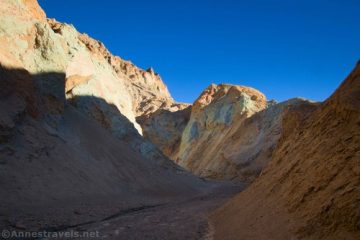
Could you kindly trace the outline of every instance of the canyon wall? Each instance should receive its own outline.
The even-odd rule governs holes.
[[[60,23],[53,19],[46,19],[45,14],[35,1],[5,0],[0,9],[2,16],[0,20],[0,29],[1,53],[9,55],[19,62],[23,68],[35,77],[36,86],[44,96],[43,101],[47,104],[53,104],[53,99],[60,98],[72,103],[76,108],[94,119],[108,129],[119,139],[126,139],[131,147],[145,157],[162,162],[167,162],[166,157],[149,141],[144,140],[141,136],[142,130],[135,118],[139,116],[149,114],[160,108],[170,107],[175,104],[159,75],[155,73],[153,69],[143,70],[131,63],[111,54],[102,43],[89,37],[85,34],[79,34],[72,25]],[[44,78],[40,73],[46,73],[55,71],[58,75]],[[51,124],[56,125],[56,121]],[[96,100],[101,99],[105,101]]]
[[[29,223],[28,227],[38,229],[47,224],[75,224],[79,214],[74,213],[79,208],[95,211],[99,203],[103,208],[97,212],[104,215],[107,210],[112,212],[127,208],[165,202],[171,198],[196,194],[206,190],[209,186],[203,181],[180,168],[165,156],[151,143],[141,138],[141,129],[135,120],[138,115],[152,112],[163,106],[173,106],[173,101],[160,77],[151,69],[144,71],[129,62],[111,55],[101,43],[77,32],[73,26],[48,19],[35,0],[3,0],[0,5],[0,170],[1,179],[0,224],[9,224],[6,215]],[[90,215],[82,215],[82,219],[95,217]]]
[[[270,162],[261,175],[250,187],[236,197],[215,213],[212,219],[215,227],[215,239],[359,239],[360,225],[359,211],[360,207],[360,134],[360,66],[359,63],[353,71],[330,98],[304,115],[302,111],[289,111],[283,125],[283,134]]]

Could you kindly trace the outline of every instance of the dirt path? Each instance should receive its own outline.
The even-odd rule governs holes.
[[[156,206],[145,206],[141,208],[133,209],[118,213],[93,223],[81,225],[70,229],[78,231],[98,231],[101,239],[134,239],[159,240],[163,239],[170,240],[177,239],[181,240],[204,239],[211,239],[211,228],[208,224],[207,218],[213,211],[224,203],[232,196],[242,190],[244,186],[222,186],[215,189],[210,193],[185,200]]]

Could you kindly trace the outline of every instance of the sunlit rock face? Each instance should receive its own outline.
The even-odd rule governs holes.
[[[207,178],[239,180],[251,182],[257,177],[272,158],[272,154],[283,132],[282,123],[284,119],[284,113],[289,109],[295,109],[317,104],[304,99],[296,98],[280,103],[272,101],[267,101],[264,95],[253,88],[223,84],[218,85],[212,84],[204,91],[191,107],[183,110],[168,110],[160,109],[144,118],[140,122],[144,131],[144,136],[149,139],[170,158],[180,165],[198,175]]]
[[[229,161],[222,150],[227,146],[234,141],[230,137],[244,121],[255,113],[265,109],[267,103],[264,95],[255,89],[245,87],[222,84],[218,85],[212,84],[206,89],[194,103],[192,109],[190,119],[182,135],[181,143],[175,161],[186,168],[201,176],[206,177],[221,178],[233,176],[229,168],[236,164]],[[227,153],[232,155],[232,152]]]
[[[143,70],[131,63],[111,54],[102,43],[78,32],[72,25],[60,23],[53,19],[47,19],[44,13],[36,1],[6,0],[0,7],[2,15],[0,19],[0,51],[4,54],[8,54],[17,61],[20,66],[35,76],[35,81],[38,88],[42,93],[43,97],[42,101],[51,104],[55,104],[54,99],[61,99],[63,103],[70,102],[80,110],[101,123],[116,136],[121,139],[127,139],[131,146],[146,157],[163,160],[164,156],[155,146],[141,138],[142,130],[140,126],[136,121],[136,117],[151,113],[160,108],[173,105],[173,101],[165,85],[158,74],[151,68]],[[115,108],[105,108],[103,103],[93,100],[98,98]],[[44,78],[40,73],[58,73]],[[64,107],[56,106],[59,111]],[[51,124],[56,126],[56,121]]]
[[[151,68],[144,70],[140,69],[130,62],[124,60],[117,56],[112,55],[105,47],[102,43],[91,38],[85,34],[80,34],[79,39],[86,47],[90,51],[94,58],[98,58],[102,60],[105,60],[106,64],[112,68],[112,72],[116,77],[116,78],[121,80],[125,87],[121,87],[126,90],[131,99],[130,99],[129,103],[132,107],[131,109],[135,117],[152,113],[161,107],[165,107],[172,104],[173,100],[166,86],[159,75]]]

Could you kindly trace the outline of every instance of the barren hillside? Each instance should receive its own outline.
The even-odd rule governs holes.
[[[290,111],[284,124],[285,131],[271,161],[262,174],[247,190],[237,196],[216,212],[212,218],[215,228],[215,239],[355,239],[360,239],[360,220],[359,216],[360,202],[360,89],[360,66],[359,64],[331,97],[314,110],[310,115],[305,117],[301,114]]]

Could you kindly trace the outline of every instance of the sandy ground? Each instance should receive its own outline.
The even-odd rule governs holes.
[[[132,208],[116,212],[100,219],[90,222],[79,223],[75,226],[64,226],[56,228],[49,227],[46,231],[63,232],[65,231],[94,232],[98,231],[98,236],[93,239],[164,239],[168,240],[177,239],[212,239],[212,230],[208,223],[208,217],[214,210],[223,204],[233,196],[244,189],[244,185],[238,184],[221,184],[208,193],[199,195],[195,197],[162,204],[158,204]],[[79,239],[88,239],[86,238],[76,238]]]

